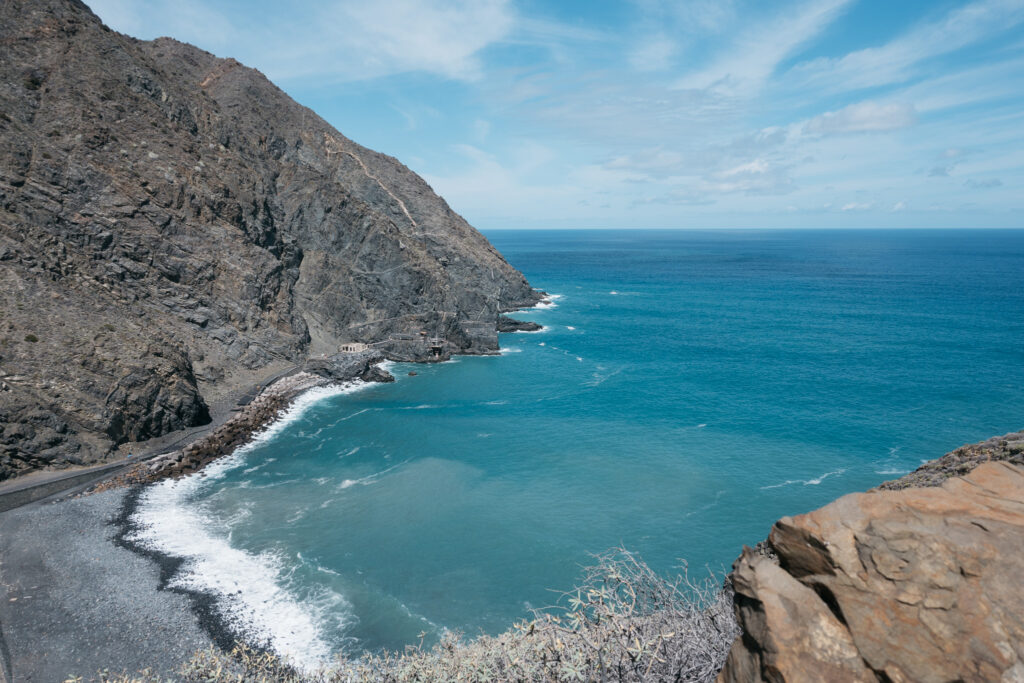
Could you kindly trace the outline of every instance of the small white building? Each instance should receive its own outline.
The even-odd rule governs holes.
[[[367,350],[368,345],[364,343],[352,342],[343,344],[339,347],[339,351],[342,352],[354,353],[361,352]]]

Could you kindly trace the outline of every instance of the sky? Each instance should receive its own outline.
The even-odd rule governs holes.
[[[91,0],[90,7],[113,29],[144,39],[167,35],[254,67],[356,142],[399,158],[478,228],[643,228],[1024,227],[1024,0],[674,0],[371,0]]]

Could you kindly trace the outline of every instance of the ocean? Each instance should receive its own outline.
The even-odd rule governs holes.
[[[551,302],[514,316],[544,324],[542,332],[501,334],[499,357],[461,357],[436,365],[391,364],[396,384],[356,384],[307,394],[259,440],[194,476],[156,484],[145,492],[135,518],[146,526],[137,540],[186,560],[171,584],[212,593],[233,628],[310,667],[333,656],[434,640],[445,628],[473,635],[500,631],[570,588],[594,554],[619,545],[638,553],[657,571],[725,572],[745,545],[764,539],[774,521],[895,478],[962,444],[1022,428],[1024,416],[1024,231],[620,231],[494,231],[486,236],[534,285],[552,294]]]

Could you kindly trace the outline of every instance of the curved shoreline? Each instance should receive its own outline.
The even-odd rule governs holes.
[[[240,643],[257,652],[274,653],[271,642],[257,638],[234,627],[232,617],[222,608],[225,596],[214,591],[188,587],[174,581],[194,558],[165,552],[156,545],[145,541],[145,524],[139,520],[139,512],[144,504],[146,492],[163,479],[184,477],[197,474],[204,466],[240,453],[242,449],[288,416],[288,411],[304,396],[315,389],[336,383],[319,376],[299,371],[287,377],[298,376],[301,381],[288,383],[281,387],[271,382],[249,405],[257,404],[249,425],[253,429],[239,434],[238,441],[224,445],[222,452],[215,453],[194,468],[173,468],[178,461],[169,460],[171,467],[154,472],[144,462],[138,465],[143,481],[116,478],[102,483],[89,492],[98,493],[105,489],[121,489],[126,491],[114,516],[105,522],[116,529],[110,541],[114,546],[125,550],[157,567],[158,573],[157,591],[169,592],[184,598],[197,626],[217,648],[228,654]],[[258,396],[273,396],[260,405]],[[370,365],[382,362],[374,357]]]
[[[101,485],[105,487],[129,486],[129,492],[118,515],[112,522],[118,530],[114,540],[117,545],[157,564],[160,569],[160,589],[186,596],[200,626],[217,647],[229,653],[238,641],[260,650],[274,651],[270,643],[259,641],[233,627],[231,617],[220,607],[225,597],[215,592],[171,585],[189,559],[164,552],[138,540],[142,527],[136,518],[146,490],[161,479],[195,474],[206,465],[235,453],[280,419],[299,397],[318,387],[350,381],[366,376],[369,381],[394,381],[393,377],[375,366],[385,360],[378,354],[364,352],[366,363],[340,369],[328,359],[317,359],[304,365],[302,370],[283,376],[268,385],[247,405],[236,419],[230,420],[199,442],[193,442],[181,450],[154,458],[147,464],[142,462],[130,472]],[[361,354],[346,354],[350,358]]]
[[[99,491],[111,488],[151,483],[169,477],[175,477],[196,472],[211,462],[230,455],[238,448],[252,441],[259,433],[272,424],[302,395],[312,389],[334,384],[343,384],[359,380],[384,382],[395,381],[390,374],[375,366],[385,361],[384,355],[374,350],[308,360],[304,365],[278,377],[238,410],[237,414],[201,437],[190,442],[180,449],[156,454],[142,460],[123,473],[99,483],[90,490]]]
[[[212,646],[229,653],[239,641],[266,651],[268,643],[240,634],[218,604],[218,594],[174,583],[189,558],[166,553],[135,538],[140,529],[136,518],[149,483],[199,471],[203,466],[233,453],[271,426],[309,389],[359,380],[384,382],[394,379],[376,366],[387,359],[377,351],[362,354],[343,354],[329,358],[314,358],[301,365],[279,369],[269,379],[222,397],[212,424],[155,440],[151,447],[124,460],[95,467],[55,472],[50,481],[72,479],[76,482],[21,501],[0,517],[8,544],[20,551],[6,556],[1,570],[9,589],[37,583],[60,586],[60,595],[50,601],[21,600],[7,606],[0,646],[10,645],[10,656],[0,656],[0,673],[33,674],[63,666],[58,675],[77,674],[88,677],[107,665],[134,667],[140,661],[170,670],[186,662],[195,650],[208,646],[195,639],[201,635]],[[49,526],[48,553],[59,555],[42,574],[29,556],[37,535],[24,532],[25,527],[51,519],[65,519],[70,529]],[[91,627],[53,630],[26,641],[33,633],[33,626],[64,614],[80,615]],[[73,557],[63,559],[62,551],[83,545],[87,541],[90,559],[99,565],[91,572],[82,572]],[[144,622],[126,632],[131,636],[100,650],[95,641],[122,638],[121,629],[140,618]],[[161,463],[171,465],[159,472],[148,469]],[[97,578],[108,575],[121,578],[111,581]],[[136,607],[118,607],[124,601]],[[172,632],[166,623],[177,624]]]
[[[336,653],[331,643],[321,637],[321,615],[281,582],[280,566],[262,553],[235,547],[223,529],[211,524],[201,505],[193,505],[193,495],[215,483],[225,473],[250,463],[245,460],[252,447],[272,439],[312,407],[330,398],[357,392],[370,386],[365,381],[352,384],[320,388],[304,392],[278,419],[256,434],[254,439],[229,456],[210,463],[202,474],[191,473],[177,478],[167,478],[131,489],[135,492],[130,507],[119,517],[119,539],[130,549],[161,562],[169,570],[160,586],[193,597],[203,627],[222,650],[241,642],[251,649],[271,652],[290,661],[299,670],[313,670],[332,661]],[[344,603],[344,595],[336,595]]]
[[[248,443],[262,430],[272,423],[302,394],[314,388],[357,380],[381,382],[392,382],[395,378],[377,366],[389,360],[381,351],[371,350],[309,359],[302,365],[280,372],[274,376],[250,399],[251,390],[242,394],[237,404],[242,407],[236,415],[192,440],[180,449],[170,451],[165,446],[145,455],[137,456],[139,463],[123,474],[104,480],[90,490],[99,491],[114,487],[149,483],[164,478],[195,472],[216,459],[228,456],[237,448]],[[555,307],[562,296],[535,290],[537,298],[531,305],[508,309],[500,314],[496,326],[496,333],[523,332],[541,332],[548,329],[538,323],[510,318],[505,313]],[[501,355],[500,345],[493,352],[467,355]],[[187,435],[170,444],[176,445],[192,436]],[[437,362],[436,359],[422,359],[418,362]]]
[[[145,546],[130,539],[139,532],[140,528],[133,518],[140,505],[145,486],[139,485],[129,488],[115,517],[108,521],[117,530],[111,540],[113,544],[155,564],[159,571],[158,591],[167,591],[181,595],[186,598],[199,626],[216,646],[225,652],[230,652],[238,639],[218,612],[216,596],[210,593],[170,585],[171,581],[179,571],[186,560]]]

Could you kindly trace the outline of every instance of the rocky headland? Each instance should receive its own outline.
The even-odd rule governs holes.
[[[1024,681],[1024,460],[1024,431],[959,448],[900,479],[865,493],[853,493],[809,514],[781,518],[773,527],[765,548],[745,549],[732,572],[736,612],[743,634],[736,639],[719,680],[723,683],[758,681]]]
[[[78,0],[12,0],[0,6],[0,396],[0,480],[37,469],[87,464],[121,457],[132,444],[218,420],[217,406],[234,404],[235,395],[274,374],[351,343],[367,343],[391,359],[428,360],[439,354],[495,352],[500,314],[536,303],[542,296],[420,178],[395,159],[359,146],[290,98],[257,71],[169,38],[143,42],[110,30]]]
[[[965,445],[937,459],[927,462],[912,472],[898,479],[880,484],[876,490],[898,490],[914,487],[938,486],[950,478],[966,474],[985,462],[1002,461],[1024,467],[1024,430],[991,438],[979,443]]]
[[[514,319],[503,315],[499,317],[497,325],[498,332],[506,333],[509,332],[533,332],[542,330],[544,326],[532,321],[523,321]]]

